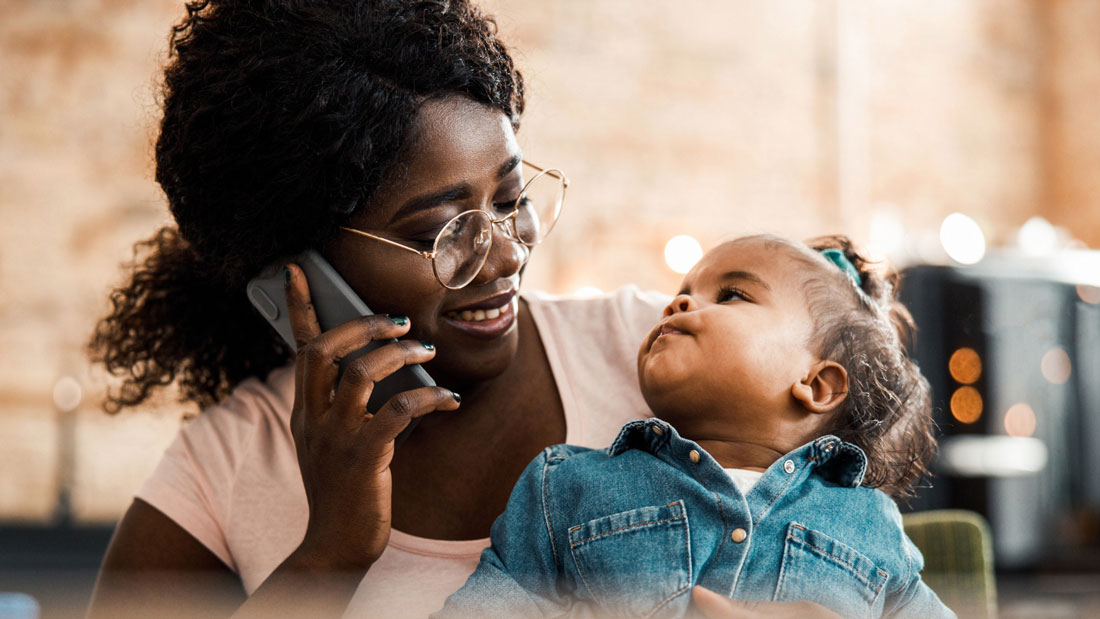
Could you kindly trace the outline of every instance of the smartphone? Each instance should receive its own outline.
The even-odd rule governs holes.
[[[277,332],[293,351],[297,349],[287,309],[284,268],[286,264],[293,262],[303,270],[307,280],[312,302],[321,330],[325,331],[351,320],[373,313],[331,265],[316,250],[308,250],[300,254],[272,264],[259,275],[248,282],[246,290],[250,302]],[[403,367],[375,384],[366,409],[374,414],[392,397],[400,392],[427,386],[436,386],[435,382],[419,364]],[[398,340],[391,338],[375,341],[347,356],[341,362],[341,373],[348,363],[374,349]],[[418,421],[415,417],[396,439],[395,445],[399,445],[413,430]]]

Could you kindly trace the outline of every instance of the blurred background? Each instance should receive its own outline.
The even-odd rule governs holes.
[[[578,1],[485,0],[528,81],[528,108],[519,137],[527,157],[540,165],[561,167],[572,180],[563,218],[528,270],[527,287],[568,294],[592,294],[628,283],[671,293],[698,253],[729,237],[767,231],[798,239],[841,231],[908,274],[903,292],[922,329],[917,354],[934,387],[943,441],[935,479],[907,509],[966,508],[988,518],[994,543],[1001,617],[1090,617],[1100,606],[1100,256],[1100,125],[1100,0],[790,0]],[[152,151],[158,120],[158,84],[170,26],[184,14],[179,0],[0,0],[0,591],[38,590],[43,617],[80,613],[113,525],[190,410],[167,393],[144,409],[110,417],[99,409],[109,380],[85,359],[83,347],[135,243],[169,221],[163,198],[153,180]]]

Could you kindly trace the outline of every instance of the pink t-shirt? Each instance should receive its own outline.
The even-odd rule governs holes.
[[[253,378],[242,382],[224,402],[210,408],[184,426],[149,479],[141,487],[136,496],[161,511],[196,538],[241,577],[245,589],[250,595],[300,543],[307,525],[308,508],[289,425],[293,396],[293,366],[273,370],[265,382]],[[602,297],[582,299],[523,293],[540,334],[563,403],[568,443],[602,448],[611,442],[624,422],[650,415],[637,387],[636,354],[643,338],[657,321],[668,297],[628,287]],[[476,567],[481,550],[488,546],[488,538],[463,541],[442,541],[413,536],[394,529],[385,551],[363,579],[345,616],[424,617],[442,607],[447,596],[457,590]]]

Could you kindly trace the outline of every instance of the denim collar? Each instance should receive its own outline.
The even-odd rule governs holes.
[[[815,439],[781,457],[777,461],[792,459],[805,460],[813,464],[816,472],[828,481],[844,487],[858,487],[863,481],[868,463],[867,458],[862,449],[833,435],[826,435]],[[702,454],[706,454],[705,450],[693,441],[681,437],[671,425],[659,418],[631,421],[623,426],[618,436],[606,451],[609,456],[614,457],[630,449],[640,449],[668,461],[661,448],[667,445],[672,453],[686,453],[695,448]],[[714,460],[708,453],[706,458]]]

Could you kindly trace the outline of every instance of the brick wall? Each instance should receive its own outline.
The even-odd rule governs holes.
[[[530,267],[528,286],[568,292],[588,284],[610,289],[626,281],[670,291],[680,279],[664,265],[660,249],[673,233],[693,234],[707,247],[726,237],[766,230],[798,238],[838,230],[866,241],[874,213],[888,209],[899,217],[914,246],[933,235],[943,215],[960,209],[980,220],[993,242],[1007,242],[1023,220],[1040,213],[1093,246],[1100,245],[1100,187],[1092,170],[1100,159],[1100,124],[1092,108],[1100,92],[1099,1],[951,0],[861,3],[821,0],[640,2],[636,0],[560,1],[488,0],[530,84],[530,106],[519,139],[532,161],[562,167],[573,179],[564,220]],[[157,117],[156,82],[170,26],[183,13],[180,2],[160,0],[7,0],[0,4],[0,416],[0,518],[45,519],[55,510],[58,478],[71,467],[77,516],[106,521],[117,517],[178,426],[180,409],[167,396],[143,411],[110,418],[97,410],[105,379],[84,362],[82,345],[134,243],[168,220],[149,162]],[[67,431],[60,431],[52,391],[61,376],[73,376],[87,391]]]

